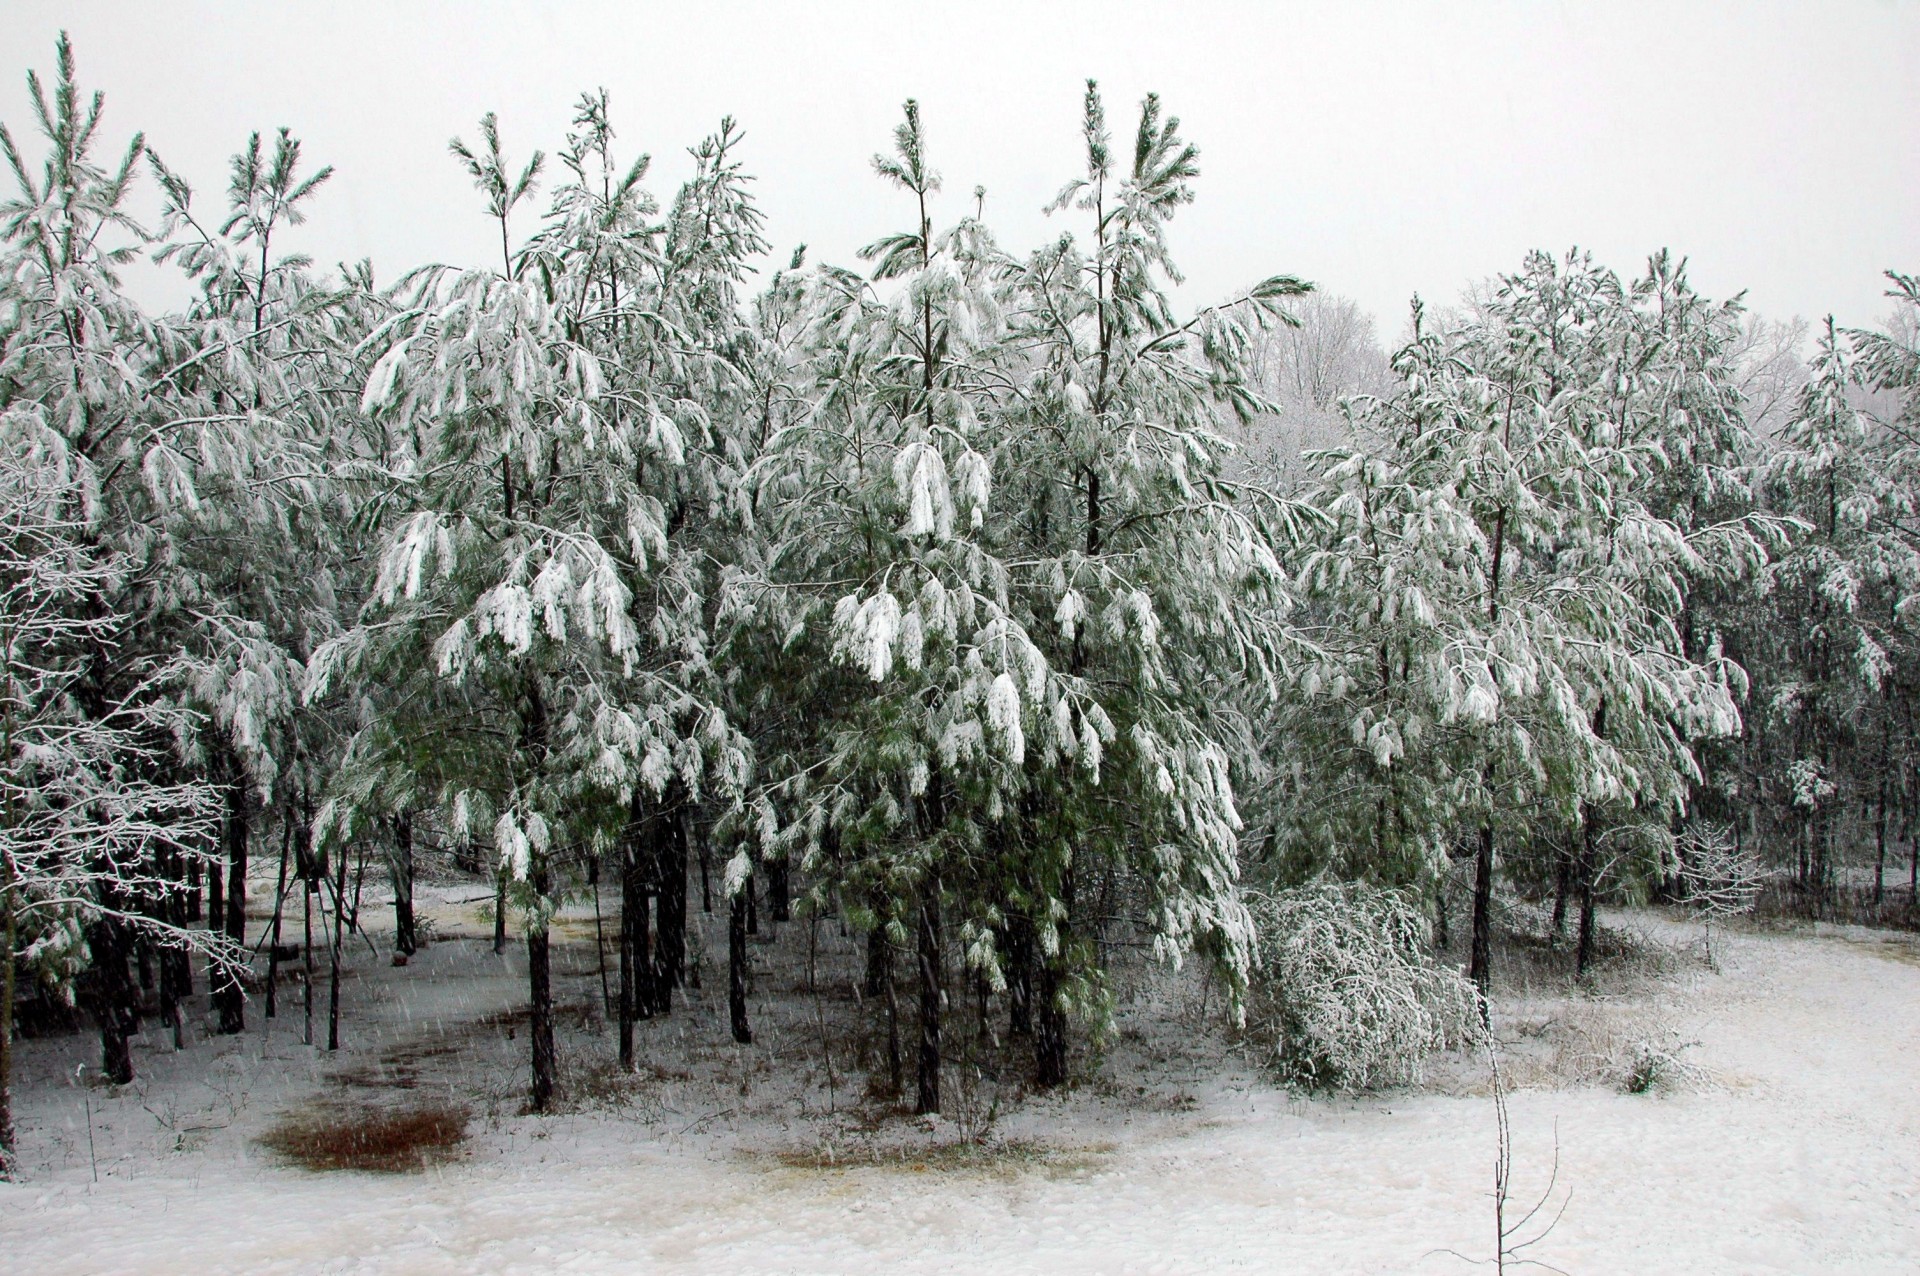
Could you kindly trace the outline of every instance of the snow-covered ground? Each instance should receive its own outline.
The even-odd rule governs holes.
[[[519,945],[495,958],[464,903],[442,893],[440,940],[398,971],[360,944],[344,987],[346,1047],[334,1055],[300,1045],[299,988],[283,989],[281,1018],[240,1038],[196,1039],[176,1056],[153,1034],[137,1056],[143,1080],[119,1093],[66,1081],[96,1050],[87,1035],[26,1042],[20,1103],[26,1182],[0,1188],[0,1272],[680,1272],[1466,1272],[1493,1249],[1494,1108],[1471,1061],[1442,1062],[1427,1088],[1353,1100],[1297,1098],[1264,1082],[1202,1013],[1198,980],[1144,977],[1124,991],[1117,1034],[1087,1082],[1062,1098],[1002,1096],[981,1150],[960,1138],[988,1127],[990,1083],[948,1097],[960,1115],[926,1126],[863,1101],[858,1010],[846,984],[852,946],[823,924],[816,995],[803,983],[808,926],[783,927],[780,970],[758,980],[754,1047],[728,1042],[710,956],[706,991],[641,1032],[648,1069],[635,1081],[610,1069],[591,942],[568,943],[557,961],[571,1110],[538,1119],[517,1111],[524,1072]],[[1571,1273],[1920,1272],[1920,953],[1902,938],[1826,929],[1715,936],[1721,974],[1684,958],[1663,979],[1626,979],[1595,999],[1534,978],[1501,1000],[1499,1026],[1510,1056],[1515,1195],[1525,1206],[1546,1187],[1558,1144],[1557,1227],[1527,1254]],[[257,1139],[287,1111],[439,1098],[473,1109],[472,1139],[457,1160],[417,1174],[312,1173],[281,1164]],[[1632,1096],[1617,1089],[1619,1061],[1637,1038],[1672,1044],[1705,1075]],[[1697,933],[1645,913],[1627,923],[1677,942]],[[591,915],[565,923],[570,938],[591,938]],[[707,919],[708,954],[723,934]],[[315,1017],[324,1039],[324,981]]]

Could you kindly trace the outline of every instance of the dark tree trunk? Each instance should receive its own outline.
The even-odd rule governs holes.
[[[1483,1023],[1490,1015],[1488,1000],[1490,989],[1494,831],[1490,821],[1480,828],[1475,864],[1475,877],[1471,923],[1470,977],[1479,992]]]
[[[891,959],[891,948],[886,931],[887,919],[889,911],[885,895],[877,889],[869,892],[869,908],[873,915],[874,920],[866,935],[866,954],[862,993],[864,998],[877,999],[884,995]]]
[[[227,810],[225,828],[227,863],[225,934],[236,950],[244,950],[247,860],[249,836],[248,797],[241,765],[235,760],[230,762],[231,774],[227,787]],[[244,1030],[244,992],[236,972],[222,976],[214,998],[218,1013],[218,1031],[223,1034],[235,1034]]]
[[[704,831],[697,831],[698,857],[700,871],[702,912],[710,915],[713,911],[710,876],[710,850],[708,837]]]
[[[184,1000],[192,995],[192,968],[189,951],[184,946],[169,944],[161,951],[161,1010],[163,1019],[171,1030],[175,1051],[184,1049]],[[168,856],[167,891],[162,904],[166,921],[177,927],[185,927],[187,903],[181,852],[175,850]]]
[[[0,1006],[0,1181],[11,1181],[16,1175],[16,1139],[11,1105],[14,1015],[17,990],[17,970],[18,924],[10,869],[4,860],[0,862],[0,910]]]
[[[393,824],[394,849],[391,872],[396,926],[394,948],[397,953],[410,957],[419,949],[413,901],[414,885],[414,856],[411,812],[394,817]]]
[[[1032,1012],[1034,991],[1034,934],[1031,919],[1017,913],[1008,924],[1008,994],[1010,1035],[1031,1036],[1033,1028]]]
[[[1886,763],[1885,754],[1883,749],[1883,769],[1879,788],[1876,821],[1876,835],[1877,851],[1874,896],[1876,907],[1884,901],[1884,883],[1887,854],[1887,784],[1885,768]]]
[[[688,856],[684,809],[677,806],[661,814],[656,821],[656,865],[655,872],[657,923],[653,968],[654,1006],[657,1014],[671,1013],[674,989],[680,982],[684,971]]]
[[[789,864],[784,856],[768,863],[768,900],[770,920],[775,923],[790,921],[791,915]]]
[[[734,894],[729,901],[728,947],[729,959],[729,1010],[733,1040],[741,1044],[751,1044],[752,1036],[747,1016],[747,904],[751,883],[751,878],[742,887],[741,893]]]
[[[600,873],[601,858],[597,854],[589,857],[587,864],[588,883],[592,891],[594,911],[596,967],[602,991],[601,1009],[602,1015],[616,1015],[616,1008],[609,989],[608,972],[605,957],[605,940],[600,885]]]
[[[1580,906],[1576,960],[1576,977],[1585,977],[1593,958],[1595,934],[1595,892],[1597,868],[1592,815],[1589,811],[1583,822],[1583,842],[1579,866],[1579,900]]]
[[[621,1068],[631,1072],[636,1065],[634,1024],[646,1014],[647,993],[642,986],[648,955],[646,939],[646,901],[642,839],[644,831],[642,798],[637,794],[631,799],[627,824],[619,843],[621,907],[618,947],[619,988],[618,993],[619,1059]]]
[[[1067,963],[1070,959],[1071,921],[1075,900],[1075,874],[1070,866],[1062,876],[1061,892],[1068,916],[1058,921],[1058,943],[1053,957],[1036,952],[1033,963],[1037,967],[1032,1012],[1036,1084],[1041,1088],[1053,1088],[1064,1084],[1068,1077],[1068,1032],[1063,983]]]
[[[1556,944],[1564,937],[1568,905],[1572,881],[1572,854],[1570,848],[1562,844],[1556,851],[1556,892],[1550,932],[1552,941]]]
[[[507,877],[505,867],[496,868],[496,885],[493,950],[497,954],[503,953],[507,945],[506,890]]]
[[[115,1084],[129,1084],[134,1077],[129,1038],[139,1030],[137,995],[128,965],[131,936],[126,923],[117,917],[101,917],[88,927],[88,943],[92,958],[91,981],[101,1038],[103,1074]]]
[[[757,900],[757,872],[748,877],[741,887],[745,895],[746,919],[746,935],[757,936],[759,932],[759,922]]]
[[[304,1020],[303,1043],[310,1047],[314,1044],[313,1021],[313,997],[314,977],[313,954],[313,898],[318,889],[318,879],[312,875],[312,865],[308,864],[302,883],[303,907],[303,1008]]]
[[[943,974],[940,947],[940,884],[937,876],[930,876],[922,883],[918,922],[919,1029],[917,1064],[916,1112],[922,1114],[937,1113],[941,1110],[940,1081],[941,1018],[943,991]]]
[[[527,964],[530,990],[531,1084],[530,1107],[535,1112],[546,1112],[551,1105],[556,1075],[556,1058],[552,1014],[550,958],[550,936],[545,926],[529,929],[527,941]],[[544,866],[533,871],[532,884],[535,894],[544,897],[551,887],[548,872]]]
[[[346,857],[343,848],[336,847],[337,871],[333,894],[334,925],[330,956],[330,971],[328,1051],[337,1050],[339,1045],[340,968],[342,952],[344,921],[344,898],[346,878]]]
[[[287,885],[294,832],[294,821],[290,808],[282,816],[282,842],[269,944],[269,964],[264,1015],[269,1019],[277,1018],[277,984],[279,971],[283,908]]]
[[[187,893],[185,909],[185,921],[198,922],[203,914],[202,880],[200,860],[196,855],[187,863]]]
[[[205,921],[207,931],[220,931],[227,921],[224,897],[224,854],[217,853],[206,862],[207,905]],[[207,975],[210,1002],[217,1006],[219,993],[222,986],[220,971],[216,962],[209,960]]]

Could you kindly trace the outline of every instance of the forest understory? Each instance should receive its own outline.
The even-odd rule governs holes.
[[[831,921],[762,922],[753,940],[752,1046],[733,1044],[726,1019],[724,914],[691,913],[700,977],[668,1015],[640,1025],[639,1071],[620,1072],[602,997],[591,907],[568,909],[552,930],[561,1085],[551,1114],[526,1113],[524,941],[496,956],[482,890],[453,880],[418,889],[434,941],[397,969],[369,892],[366,941],[350,937],[342,971],[342,1048],[327,1052],[325,953],[316,965],[314,1048],[304,1045],[299,961],[263,1031],[225,1039],[199,1014],[180,1053],[157,1026],[135,1041],[138,1081],[122,1088],[95,1084],[93,1033],[55,1030],[20,1044],[21,1183],[0,1186],[10,1272],[570,1270],[931,1271],[1462,1271],[1491,1252],[1495,1115],[1483,1052],[1435,1055],[1419,1085],[1348,1098],[1288,1091],[1222,1014],[1221,993],[1197,962],[1176,973],[1125,947],[1113,952],[1114,1027],[1098,1046],[1076,1050],[1066,1091],[1029,1095],[1018,1044],[980,1036],[970,1001],[950,1000],[946,1113],[922,1118],[887,1095],[884,1008],[859,996],[863,944]],[[1920,1243],[1920,1102],[1902,1078],[1920,1034],[1920,950],[1908,935],[1829,925],[1744,923],[1716,936],[1709,969],[1698,923],[1648,909],[1606,913],[1594,977],[1575,984],[1566,945],[1548,945],[1546,916],[1516,905],[1502,934],[1493,1016],[1513,1135],[1513,1199],[1558,1221],[1526,1255],[1577,1272],[1897,1271]]]

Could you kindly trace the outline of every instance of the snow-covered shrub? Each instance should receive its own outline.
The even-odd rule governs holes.
[[[1249,995],[1249,1029],[1268,1048],[1279,1071],[1300,1083],[1351,1091],[1417,1079],[1426,1054],[1473,1038],[1479,1026],[1475,988],[1457,969],[1435,964],[1426,952],[1427,918],[1404,892],[1324,880],[1269,895],[1248,894],[1259,947]]]

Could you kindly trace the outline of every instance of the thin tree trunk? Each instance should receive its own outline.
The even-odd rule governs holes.
[[[641,1014],[643,995],[639,985],[642,967],[646,958],[646,946],[637,929],[644,924],[645,896],[641,885],[640,840],[642,834],[643,798],[636,792],[630,800],[628,819],[619,841],[621,909],[618,937],[618,1055],[621,1069],[631,1072],[636,1063],[634,1025]]]
[[[600,856],[594,855],[588,860],[588,877],[593,897],[596,944],[596,965],[602,991],[601,1009],[603,1014],[615,1013],[610,989],[604,947],[604,930],[600,888]]]
[[[205,929],[211,932],[223,929],[226,923],[226,913],[224,897],[224,846],[220,846],[206,865],[207,905],[205,919]],[[207,973],[210,1002],[217,1007],[222,984],[220,971],[216,962],[209,958]]]
[[[227,817],[226,822],[227,866],[225,934],[236,950],[244,950],[246,925],[245,915],[249,828],[248,798],[242,769],[237,759],[231,759],[227,794]],[[244,990],[236,973],[224,974],[216,995],[219,1033],[235,1034],[244,1030]]]
[[[4,918],[4,931],[0,933],[0,1180],[10,1181],[14,1178],[16,1142],[11,1103],[14,1016],[17,987],[16,953],[18,940],[18,928],[10,863],[4,856],[0,858],[0,909],[0,918]]]
[[[1061,896],[1068,915],[1056,923],[1059,929],[1055,954],[1049,956],[1036,950],[1033,958],[1037,979],[1032,996],[1032,1014],[1036,1085],[1049,1089],[1065,1084],[1068,1078],[1068,1034],[1063,979],[1070,952],[1071,922],[1075,900],[1075,874],[1070,865],[1064,872],[1061,883]]]
[[[768,863],[768,900],[770,921],[778,923],[789,921],[791,916],[789,864],[784,856]]]
[[[1567,912],[1572,880],[1572,854],[1569,848],[1563,844],[1556,848],[1556,892],[1550,932],[1552,940],[1556,944],[1564,938]]]
[[[875,920],[866,935],[866,950],[862,992],[864,998],[877,999],[884,995],[891,958],[891,949],[886,932],[887,906],[884,894],[876,889],[869,894],[869,906]]]
[[[530,1022],[532,1081],[530,1105],[534,1112],[546,1112],[551,1105],[556,1075],[556,1059],[553,1027],[550,973],[550,938],[546,925],[529,926],[527,941],[527,956],[531,1006]],[[545,897],[551,887],[548,871],[543,864],[533,873],[532,886],[538,896]]]
[[[713,911],[710,877],[710,850],[708,838],[703,831],[698,837],[698,855],[701,879],[702,912],[710,915]]]
[[[1483,1022],[1489,1019],[1489,1007],[1492,927],[1491,910],[1493,878],[1494,830],[1490,820],[1481,825],[1475,861],[1475,877],[1471,923],[1470,977],[1479,993]]]
[[[356,854],[352,903],[348,916],[347,928],[349,934],[359,935],[358,918],[360,909],[366,862],[366,845],[364,840],[359,846]]]
[[[102,1073],[115,1084],[129,1084],[134,1077],[129,1038],[138,1031],[137,1005],[128,965],[128,940],[125,923],[116,917],[102,917],[88,927],[88,941],[93,963],[92,973],[102,1050]]]
[[[941,1018],[943,990],[943,974],[940,947],[940,884],[937,876],[929,875],[922,883],[918,923],[919,1029],[917,1059],[916,1112],[921,1114],[938,1113],[941,1109],[940,1082]]]
[[[412,822],[409,812],[396,816],[393,821],[394,851],[391,876],[394,895],[395,923],[394,949],[397,953],[409,957],[419,950],[414,904],[414,887],[415,873]]]
[[[1876,826],[1877,851],[1874,896],[1874,905],[1879,906],[1884,901],[1884,883],[1887,854],[1887,800],[1886,757],[1883,749],[1882,776],[1879,787]]]
[[[330,958],[330,974],[328,1050],[333,1052],[339,1048],[340,968],[342,952],[344,917],[344,897],[346,878],[346,857],[343,848],[336,848],[338,865],[333,897],[334,922]]]
[[[303,1044],[310,1047],[314,1044],[313,1023],[313,986],[314,982],[312,905],[318,882],[311,876],[305,876],[302,881],[303,909],[303,1005],[304,1019]]]
[[[733,1039],[739,1044],[751,1044],[752,1035],[748,1021],[746,1000],[747,964],[747,893],[750,889],[750,880],[742,885],[742,891],[731,896],[729,902],[728,948],[729,954],[729,1012]]]
[[[496,870],[496,885],[493,951],[497,954],[503,953],[507,943],[506,907],[506,871],[503,866]]]
[[[269,943],[269,964],[264,1015],[269,1019],[277,1018],[277,983],[280,960],[283,907],[287,884],[294,831],[293,815],[289,809],[283,817],[282,842],[277,878],[274,912],[271,924],[271,937]]]
[[[674,988],[682,982],[685,966],[687,903],[688,848],[684,806],[677,805],[662,815],[657,844],[659,851],[656,870],[657,932],[654,967],[656,992],[655,1005],[659,1013],[671,1013]]]
[[[1576,960],[1576,976],[1584,978],[1593,959],[1595,936],[1595,881],[1597,874],[1592,815],[1590,809],[1583,820],[1583,844],[1579,868],[1580,911]]]
[[[160,952],[160,1006],[162,1020],[170,1030],[176,1052],[184,1049],[184,1028],[183,997],[190,994],[190,964],[181,950],[169,942]],[[179,851],[163,854],[162,878],[165,882],[160,908],[163,919],[171,925],[181,926],[184,909],[183,888],[180,881],[182,870]]]

